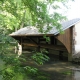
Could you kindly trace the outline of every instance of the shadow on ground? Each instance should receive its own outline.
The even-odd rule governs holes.
[[[26,63],[24,64],[26,65],[34,67],[37,67],[39,70],[40,71],[47,74],[49,76],[46,76],[50,78],[50,80],[74,80],[73,77],[72,71],[73,73],[72,68],[76,66],[77,68],[78,65],[73,64],[69,62],[63,61],[61,61],[57,59],[51,59],[47,62],[43,64],[45,65],[40,65],[36,64],[33,60],[29,59],[28,59]],[[29,56],[27,57],[29,58]]]

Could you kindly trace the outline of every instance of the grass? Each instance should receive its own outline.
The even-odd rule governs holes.
[[[69,71],[65,71],[61,72],[61,74],[68,75],[72,75],[72,71],[68,70]]]

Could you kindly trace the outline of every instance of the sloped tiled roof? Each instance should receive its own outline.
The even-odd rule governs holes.
[[[43,34],[45,33],[40,33],[36,27],[30,26],[26,26],[28,27],[25,27],[21,29],[17,30],[19,31],[14,32],[11,34],[9,35],[12,36],[21,36],[34,35],[38,35]],[[71,27],[79,22],[80,22],[80,18],[75,18],[77,19],[74,19],[64,22],[60,25],[62,25],[62,30],[65,30]],[[53,27],[47,34],[51,34],[55,35],[59,34],[59,31],[55,28],[57,27]],[[45,26],[44,29],[45,31]]]
[[[79,22],[80,22],[80,18],[75,18],[77,19],[74,19],[64,22],[60,25],[62,25],[62,30],[65,30],[73,26]],[[55,35],[59,33],[60,32],[56,32]]]

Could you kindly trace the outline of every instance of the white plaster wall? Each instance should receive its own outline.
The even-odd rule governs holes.
[[[80,52],[80,23],[79,23],[75,25],[75,34],[76,32],[75,39],[75,52],[78,53]]]

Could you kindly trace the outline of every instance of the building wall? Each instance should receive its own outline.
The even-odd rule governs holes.
[[[62,60],[68,60],[68,53],[69,55],[68,51],[57,51],[53,49],[51,49],[50,48],[49,53],[52,57],[51,58],[55,59],[55,58],[59,60],[61,60],[60,58],[61,56]],[[63,45],[60,41],[56,39],[57,41],[56,40],[56,45],[61,45],[62,46]],[[65,47],[65,46],[64,45],[64,47]]]
[[[55,37],[61,42],[63,42],[61,43],[65,46],[63,47],[67,47],[66,48],[68,52],[67,51],[68,61],[72,61],[72,36],[73,34],[72,33],[73,29],[72,31],[73,27],[73,26],[69,28],[64,31],[64,34],[59,34]]]
[[[64,34],[58,34],[56,37],[59,41],[63,43],[64,47],[65,46],[69,53],[72,53],[72,27],[67,29],[64,31]]]
[[[74,36],[75,34],[75,41],[74,39],[75,43],[74,41],[75,45],[75,54],[80,53],[80,23],[79,23],[75,25],[75,31]]]

